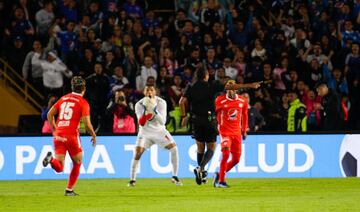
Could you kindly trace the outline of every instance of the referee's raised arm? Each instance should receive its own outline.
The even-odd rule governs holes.
[[[262,82],[252,82],[254,83],[238,84],[229,84],[225,85],[225,90],[237,90],[247,88],[257,89],[258,88],[261,86]]]

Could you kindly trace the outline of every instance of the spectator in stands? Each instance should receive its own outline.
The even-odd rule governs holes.
[[[159,75],[156,81],[156,88],[159,89],[158,95],[162,98],[166,100],[168,100],[168,91],[169,87],[171,84],[171,77],[169,77],[168,70],[167,71],[166,67],[161,67],[160,70]],[[170,105],[169,103],[168,105]]]
[[[144,17],[144,14],[142,8],[138,5],[136,4],[136,0],[127,0],[123,7],[126,13],[131,17],[135,19],[142,18]]]
[[[232,63],[234,67],[238,70],[238,75],[244,75],[246,71],[247,67],[247,62],[246,60],[244,51],[240,50],[241,49],[236,48],[235,53],[234,59],[233,59]]]
[[[7,49],[6,53],[6,57],[8,61],[9,64],[13,67],[15,71],[21,75],[22,70],[22,66],[25,60],[26,56],[26,48],[25,46],[23,37],[19,36],[17,36],[12,40],[12,44],[9,49]]]
[[[175,75],[173,79],[173,84],[168,90],[168,94],[170,98],[172,104],[172,108],[179,106],[179,101],[181,97],[184,93],[184,89],[182,85],[182,80],[180,75]]]
[[[103,13],[100,9],[100,5],[99,2],[95,1],[91,1],[89,5],[89,14],[88,14],[90,18],[91,27],[95,29],[95,30],[99,30],[100,28],[100,23],[102,23],[104,18],[104,14]]]
[[[135,118],[135,114],[133,110],[128,106],[125,94],[122,90],[118,90],[116,91],[115,92],[114,99],[112,99],[107,107],[107,111],[109,114],[113,114],[113,125],[112,132],[115,133],[135,133],[136,131]]]
[[[280,92],[284,92],[286,89],[286,87],[284,81],[284,72],[285,74],[288,70],[288,68],[289,62],[287,57],[282,57],[280,61],[281,62],[279,67],[275,68],[273,72],[274,85],[274,89]]]
[[[222,16],[219,9],[216,4],[215,0],[208,0],[207,3],[206,7],[201,10],[200,13],[200,23],[204,25],[204,27],[208,27],[213,25],[215,22],[219,22],[222,20]]]
[[[329,89],[326,83],[319,83],[321,84],[317,85],[317,89],[318,95],[322,97],[322,103],[320,107],[318,108],[322,110],[322,129],[325,130],[341,130],[343,129],[344,119],[344,114],[341,103],[341,99],[339,95],[336,91]]]
[[[76,52],[78,48],[78,34],[74,32],[75,26],[75,22],[71,20],[69,20],[66,25],[66,31],[62,31],[57,33],[57,37],[60,41],[61,57],[62,59],[69,68],[74,69],[76,62],[78,57]]]
[[[290,106],[288,110],[287,131],[290,132],[306,132],[307,130],[306,106],[299,100],[297,92],[294,90],[290,90],[288,93],[289,104]]]
[[[243,49],[248,46],[248,40],[250,32],[252,29],[252,24],[253,16],[251,12],[246,23],[246,26],[243,21],[237,20],[234,22],[234,27],[230,28],[229,31],[230,34],[229,35],[230,40],[239,47]],[[232,23],[228,25],[231,26],[233,25]]]
[[[95,58],[93,52],[90,48],[86,48],[84,51],[84,54],[79,61],[78,65],[79,69],[79,75],[83,77],[84,78],[88,77],[91,74],[96,61],[95,62]]]
[[[53,1],[47,0],[48,1],[44,1],[43,5],[43,9],[42,9],[37,12],[35,17],[37,26],[37,32],[39,35],[39,36],[43,38],[47,38],[50,27],[55,17],[53,10],[54,8]]]
[[[124,86],[129,83],[128,79],[124,76],[123,69],[121,66],[116,66],[114,69],[114,73],[110,79],[110,86],[111,90],[113,93],[118,90],[123,89]]]
[[[91,108],[91,120],[96,130],[102,132],[105,125],[104,121],[106,108],[108,100],[108,94],[110,89],[109,78],[103,71],[103,67],[101,63],[96,63],[94,66],[94,73],[86,78],[87,91],[86,96]]]
[[[44,122],[43,124],[42,131],[40,131],[44,134],[48,134],[52,133],[52,130],[50,125],[47,119],[47,114],[51,107],[56,103],[58,97],[50,95],[48,99],[47,106],[43,108],[41,113],[41,117]]]
[[[212,47],[213,48],[209,48],[206,53],[206,56],[203,62],[205,68],[208,70],[209,74],[209,82],[212,82],[215,78],[215,74],[217,69],[219,69],[222,65],[220,61],[216,58],[216,52],[214,48]]]
[[[58,5],[57,6],[59,9],[61,14],[65,19],[66,22],[77,22],[78,20],[77,2],[74,0],[69,0],[65,1],[57,1]]]
[[[344,94],[348,94],[349,92],[347,83],[346,79],[342,76],[342,71],[337,68],[336,68],[331,72],[326,64],[324,64],[323,67],[323,71],[324,79],[327,83],[328,87],[333,90],[335,90],[339,93]]]
[[[24,36],[25,38],[29,38],[26,36],[33,36],[35,32],[31,23],[26,17],[23,8],[19,7],[16,7],[14,11],[13,16],[9,22],[8,24],[9,24],[5,29],[5,35],[9,36],[11,40],[18,36]]]
[[[252,58],[257,57],[258,57],[262,60],[260,61],[265,61],[267,58],[267,52],[266,50],[262,45],[261,41],[258,39],[256,39],[255,42],[255,48],[252,50],[251,55]]]
[[[341,41],[343,48],[346,44],[346,41],[349,40],[358,43],[360,42],[360,37],[359,32],[353,30],[353,24],[350,19],[345,21],[341,20],[338,23],[338,35],[340,41]],[[342,29],[342,24],[344,24],[344,26]]]
[[[312,47],[311,45],[304,54],[303,57],[304,61],[305,59],[307,63],[311,63],[315,58],[318,62],[318,63],[320,66],[326,62],[329,69],[332,70],[333,67],[331,62],[327,56],[323,54],[322,55],[322,50],[320,44],[321,43],[315,43]],[[311,50],[313,50],[313,54],[309,54]]]
[[[40,64],[36,64],[32,59],[36,53],[40,54],[40,59],[42,60],[46,60],[47,55],[46,50],[43,49],[42,46],[41,42],[39,40],[35,40],[33,43],[33,51],[30,51],[26,56],[24,63],[22,67],[22,75],[24,79],[29,81],[38,91],[42,92],[43,88],[43,70]]]
[[[165,46],[169,46],[169,42],[167,40],[163,40],[161,43],[159,57],[160,66],[164,66],[168,71],[170,76],[172,76],[175,74],[175,70],[179,68],[178,61],[173,57],[173,53],[171,49],[169,47],[165,47]]]
[[[147,56],[146,56],[144,60],[144,64],[145,65],[141,66],[141,72],[139,76],[137,76],[136,85],[137,85],[136,87],[138,91],[142,91],[145,88],[146,82],[149,76],[151,76],[155,78],[156,81],[157,77],[157,71],[152,67],[153,65],[153,61],[151,57]]]
[[[50,95],[54,95],[58,97],[62,96],[63,92],[64,81],[64,77],[69,78],[73,76],[73,74],[61,60],[61,59],[57,57],[56,52],[52,51],[50,51],[47,55],[47,60],[43,60],[40,58],[41,54],[37,52],[35,52],[32,58],[32,64],[37,65],[35,66],[40,65],[43,71],[43,80],[45,91],[45,96]]]
[[[346,56],[345,63],[345,74],[349,84],[352,85],[351,81],[352,82],[355,79],[359,79],[360,77],[360,59],[359,44],[357,43],[353,43],[351,46],[351,52]]]
[[[290,42],[293,47],[294,47],[298,50],[302,50],[302,52],[305,52],[307,49],[311,47],[311,43],[310,42],[307,38],[307,34],[306,33],[302,28],[298,28],[297,30],[296,28],[295,38],[291,39]]]
[[[321,118],[321,112],[319,109],[321,105],[321,98],[320,96],[316,96],[314,91],[312,90],[310,90],[303,96],[302,101],[304,103],[306,107],[307,123],[307,128],[310,130],[320,130]]]
[[[310,65],[309,70],[305,73],[304,77],[306,84],[313,88],[316,84],[323,80],[323,71],[317,59],[313,59],[310,63]]]
[[[245,92],[241,94],[246,100],[248,105],[248,123],[249,131],[251,132],[255,132],[259,131],[262,127],[264,124],[265,126],[264,118],[256,108],[250,104],[250,97],[248,93]]]
[[[231,59],[229,57],[225,57],[223,61],[223,67],[225,70],[225,75],[229,77],[234,80],[235,80],[237,75],[238,75],[238,70],[236,68],[232,67]]]
[[[145,30],[153,30],[157,27],[158,27],[160,23],[159,24],[159,20],[155,17],[155,15],[154,11],[150,9],[146,12],[145,17],[143,22],[143,26]]]
[[[225,0],[197,1],[180,0],[175,2],[176,13],[157,13],[153,4],[145,5],[144,1],[129,0],[123,1],[114,0],[96,1],[91,0],[79,1],[74,0],[58,1],[5,1],[2,8],[0,2],[0,37],[3,55],[10,64],[20,72],[22,63],[17,62],[29,52],[23,67],[24,77],[30,80],[31,76],[41,82],[39,66],[33,63],[35,52],[39,52],[41,61],[47,59],[46,50],[29,50],[34,38],[40,38],[44,45],[50,39],[47,46],[49,50],[60,50],[61,57],[67,66],[75,75],[90,76],[97,61],[103,64],[105,72],[113,76],[113,69],[119,66],[123,67],[122,79],[126,78],[130,83],[124,85],[124,91],[128,97],[129,107],[142,96],[140,91],[146,81],[159,84],[160,92],[166,97],[175,75],[180,75],[184,85],[192,83],[194,73],[202,67],[209,69],[215,90],[221,90],[225,79],[229,76],[239,82],[248,82],[262,80],[274,80],[263,85],[259,91],[249,93],[254,106],[258,107],[268,125],[262,126],[264,130],[286,130],[287,104],[281,98],[286,89],[296,89],[302,101],[318,82],[326,80],[326,84],[349,98],[351,104],[347,129],[359,127],[359,100],[358,93],[360,73],[359,44],[360,40],[359,25],[359,2],[344,1],[335,3],[323,1],[313,1],[309,3],[301,1],[232,1]],[[70,86],[68,81],[60,78],[54,84],[62,84],[65,88]],[[16,49],[14,40],[18,35],[23,42],[16,42],[21,48]],[[109,98],[100,99],[104,105],[108,104]],[[151,65],[141,67],[142,63],[148,63],[150,57]],[[111,131],[112,126],[107,126],[102,129]],[[99,91],[89,90],[88,96]],[[165,4],[164,0],[157,0],[157,4]],[[307,108],[311,113],[320,110]],[[58,72],[59,76],[64,77],[65,72]],[[172,105],[168,97],[168,105]]]
[[[105,56],[104,67],[104,71],[108,76],[112,76],[114,73],[114,68],[118,66],[119,65],[116,61],[115,58],[116,60],[114,53],[111,51],[107,51],[109,52],[106,52]]]

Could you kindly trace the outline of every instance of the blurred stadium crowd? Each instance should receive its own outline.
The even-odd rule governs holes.
[[[87,92],[86,97],[91,107],[92,121],[99,132],[132,132],[136,130],[133,108],[135,104],[142,96],[142,90],[147,83],[157,84],[158,95],[168,101],[169,121],[168,127],[174,132],[187,131],[180,128],[180,115],[178,102],[188,84],[192,82],[197,69],[204,67],[210,74],[209,84],[220,92],[228,79],[234,79],[237,83],[273,80],[256,90],[248,90],[253,113],[249,113],[255,126],[252,130],[273,131],[287,131],[289,122],[289,108],[296,102],[305,106],[307,130],[321,130],[323,114],[321,110],[322,99],[316,93],[316,84],[323,82],[341,97],[341,111],[344,115],[344,123],[343,130],[360,130],[359,86],[360,66],[359,44],[360,40],[360,0],[316,0],[312,1],[300,0],[193,0],[177,0],[173,2],[174,11],[167,13],[156,13],[152,6],[166,1],[106,0],[99,1],[89,0],[26,0],[12,1],[0,0],[0,26],[1,56],[7,59],[10,65],[39,90],[49,97],[49,102],[45,104],[44,111],[61,95],[69,91],[69,80],[71,76],[80,75],[87,79]]]

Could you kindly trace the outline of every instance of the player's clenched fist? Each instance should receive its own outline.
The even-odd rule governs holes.
[[[145,102],[146,112],[151,113],[153,113],[155,108],[156,108],[156,102],[155,98],[154,98],[150,96],[149,97],[145,97]]]

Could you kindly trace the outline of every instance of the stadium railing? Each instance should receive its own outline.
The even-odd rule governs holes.
[[[31,105],[39,111],[41,111],[42,106],[39,103],[44,101],[44,96],[37,90],[18,73],[7,63],[4,59],[0,58],[0,78],[5,84],[7,88],[11,88],[24,98],[24,100],[31,103]]]

